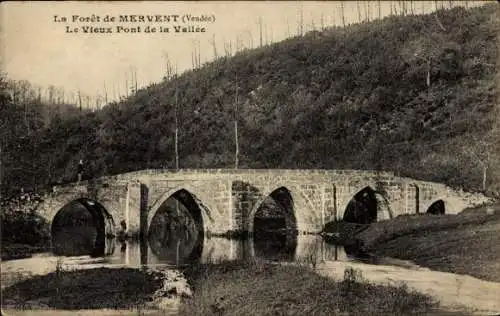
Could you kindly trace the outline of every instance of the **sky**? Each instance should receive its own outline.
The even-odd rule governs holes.
[[[0,20],[1,68],[11,80],[29,80],[33,84],[45,87],[51,85],[62,88],[69,94],[79,91],[84,94],[104,96],[105,89],[110,99],[115,99],[124,94],[126,87],[132,80],[132,72],[136,74],[138,86],[143,87],[161,80],[166,72],[166,55],[180,73],[192,67],[192,53],[195,46],[199,47],[202,63],[214,59],[213,40],[219,56],[224,53],[224,43],[232,42],[233,51],[238,38],[245,48],[258,47],[261,21],[264,42],[276,42],[297,34],[298,26],[302,11],[304,31],[321,27],[321,20],[325,26],[341,25],[341,4],[343,4],[346,23],[355,23],[359,21],[358,6],[364,19],[369,11],[372,20],[379,17],[378,6],[380,2],[380,16],[387,16],[391,11],[391,6],[399,10],[398,1],[325,1],[321,2],[307,1],[303,2],[295,1],[240,1],[158,2],[151,1],[97,2],[17,2],[7,2],[0,3]],[[160,15],[160,21],[119,22],[119,17],[128,15]],[[413,1],[414,13],[431,12],[435,7],[435,1]],[[175,33],[174,26],[205,27],[205,32]],[[112,33],[85,33],[86,27],[109,28]],[[119,26],[126,28],[140,27],[140,32],[133,33],[117,32]],[[208,17],[211,21],[187,21],[188,16]],[[146,26],[157,28],[155,33],[145,33]],[[106,16],[116,18],[114,22],[104,20]],[[159,32],[160,28],[168,28],[169,32]],[[176,14],[180,22],[172,21]],[[443,1],[444,6],[449,6],[449,1]],[[165,19],[171,15],[170,22]],[[468,6],[481,4],[476,2]]]

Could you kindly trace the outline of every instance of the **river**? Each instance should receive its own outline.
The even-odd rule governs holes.
[[[431,295],[440,300],[441,306],[449,310],[463,310],[467,309],[467,313],[480,315],[498,313],[500,309],[500,303],[497,299],[500,292],[500,283],[484,281],[468,276],[434,271],[417,266],[411,262],[388,258],[379,258],[361,257],[340,246],[327,243],[320,236],[310,235],[300,235],[293,239],[276,240],[272,242],[249,239],[244,240],[220,238],[202,238],[202,242],[187,245],[182,243],[182,239],[174,240],[167,245],[161,245],[152,241],[142,244],[135,241],[126,241],[120,242],[116,239],[109,239],[106,244],[107,256],[93,257],[86,255],[68,256],[56,255],[51,252],[35,254],[31,258],[3,261],[1,265],[2,288],[35,275],[42,275],[54,271],[57,264],[62,264],[64,269],[80,269],[100,267],[127,267],[156,266],[169,269],[175,269],[181,265],[196,263],[214,263],[225,260],[243,260],[253,258],[289,264],[301,263],[309,265],[322,275],[341,280],[345,268],[352,267],[361,271],[367,280],[380,284],[395,284],[404,282],[411,288]],[[165,312],[171,315],[175,315],[175,308]],[[103,309],[98,314],[108,314]]]
[[[310,235],[300,235],[293,241],[281,240],[268,242],[249,239],[243,240],[222,238],[218,237],[202,238],[202,242],[186,244],[183,239],[177,239],[166,245],[162,245],[157,241],[150,241],[146,243],[140,243],[134,240],[130,240],[121,242],[116,239],[108,239],[106,243],[106,251],[107,255],[95,257],[85,254],[66,256],[49,252],[34,254],[30,258],[2,261],[2,288],[35,275],[42,275],[54,271],[58,261],[68,268],[77,269],[87,267],[114,266],[126,266],[133,267],[162,265],[174,268],[181,265],[200,263],[214,263],[227,260],[232,261],[249,259],[253,258],[274,261],[312,263],[324,261],[350,261],[357,260],[355,256],[348,255],[343,247],[326,243],[320,236]],[[73,250],[71,254],[79,254]]]

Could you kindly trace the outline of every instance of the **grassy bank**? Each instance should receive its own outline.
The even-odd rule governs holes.
[[[136,269],[124,268],[115,269],[103,268],[73,271],[58,271],[42,276],[38,276],[11,286],[2,291],[2,305],[17,308],[26,308],[32,306],[36,308],[77,309],[126,308],[134,308],[142,306],[149,301],[152,294],[161,286],[162,281],[156,278],[154,273],[146,273]]]
[[[457,215],[427,216],[407,216],[397,218],[391,221],[375,223],[356,237],[363,243],[363,250],[379,256],[386,256],[413,261],[420,265],[436,270],[470,275],[487,280],[500,282],[500,206],[490,207],[490,215],[485,212],[486,208],[467,211]]]
[[[256,262],[249,263],[223,263],[216,265],[202,265],[190,268],[185,272],[194,288],[194,295],[181,306],[180,315],[337,315],[341,314],[358,315],[370,314],[399,315],[430,312],[435,309],[437,305],[430,297],[417,293],[409,291],[405,286],[395,287],[373,285],[363,281],[361,276],[352,270],[346,270],[344,281],[340,282],[320,276],[307,267],[295,266],[272,265]]]
[[[357,234],[355,238],[366,250],[370,250],[377,245],[385,241],[399,237],[416,233],[426,233],[434,231],[440,231],[446,229],[451,229],[466,225],[479,225],[495,219],[500,219],[500,204],[496,213],[490,214],[481,211],[473,212],[465,212],[455,215],[442,215],[416,214],[399,216],[389,221],[384,221],[373,223],[368,227]]]

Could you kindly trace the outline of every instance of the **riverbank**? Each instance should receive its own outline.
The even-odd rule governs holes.
[[[410,290],[405,286],[384,286],[367,283],[355,270],[347,269],[343,281],[337,282],[330,278],[321,276],[306,266],[268,264],[259,262],[236,263],[232,262],[213,265],[200,265],[188,268],[185,272],[194,290],[193,297],[180,306],[180,315],[328,315],[359,315],[366,314],[403,315],[419,313],[429,313],[437,309],[437,303],[430,297]]]
[[[39,309],[104,309],[108,308],[115,309],[123,309],[144,307],[151,299],[154,293],[162,286],[163,282],[161,273],[152,271],[148,272],[130,268],[101,268],[71,271],[64,271],[59,268],[54,272],[41,276],[37,276],[5,288],[2,292],[2,307],[20,309],[32,308]]]
[[[357,238],[362,245],[363,250],[379,257],[384,256],[413,261],[418,265],[439,271],[469,275],[489,281],[500,282],[500,206],[496,205],[472,210],[467,210],[457,215],[445,215],[439,216],[433,215],[401,217],[391,221],[375,223],[365,230],[358,234]]]

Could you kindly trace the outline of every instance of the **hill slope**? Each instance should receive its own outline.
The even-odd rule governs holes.
[[[112,104],[97,112],[60,120],[43,129],[35,154],[21,152],[21,156],[31,155],[38,167],[36,180],[41,184],[57,181],[70,181],[75,179],[77,161],[82,157],[87,163],[87,177],[147,168],[174,167],[174,117],[175,91],[178,91],[179,144],[180,166],[184,168],[221,168],[234,166],[234,116],[239,120],[240,168],[284,168],[383,169],[419,179],[443,182],[468,189],[481,189],[485,169],[487,187],[498,192],[500,175],[493,153],[499,149],[495,129],[497,116],[496,75],[499,24],[497,8],[494,4],[468,10],[457,8],[432,15],[397,17],[309,34],[257,49],[241,52],[231,58],[221,58],[198,69],[141,90],[133,96],[117,104]],[[30,180],[17,177],[22,180],[7,179],[14,187]],[[239,106],[235,112],[236,91]]]

